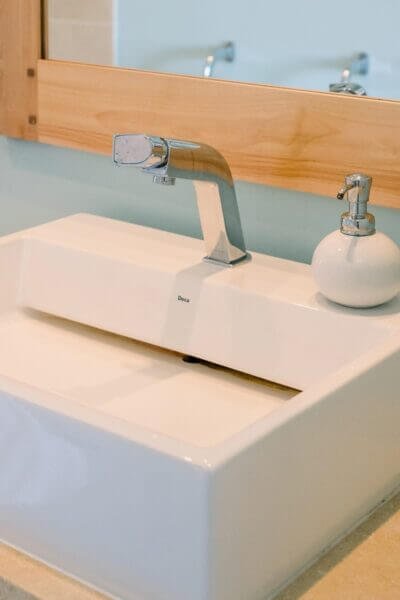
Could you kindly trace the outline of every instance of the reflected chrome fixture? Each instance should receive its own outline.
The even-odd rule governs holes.
[[[155,183],[173,186],[176,178],[190,180],[194,182],[201,225],[207,253],[205,259],[227,267],[249,258],[244,241],[234,184],[230,169],[224,157],[215,149],[205,144],[157,137],[140,134],[118,134],[114,136],[113,151],[113,158],[116,165],[129,165],[141,168],[143,172],[151,174]]]
[[[362,96],[366,96],[367,94],[365,88],[358,83],[350,80],[355,75],[365,75],[369,73],[370,60],[369,55],[363,51],[355,55],[349,66],[344,68],[341,75],[341,79],[339,83],[330,84],[329,91],[344,94],[348,94]]]
[[[212,77],[215,65],[217,61],[233,62],[235,58],[235,46],[234,42],[230,41],[216,48],[213,53],[209,54],[206,58],[203,73],[204,77]]]

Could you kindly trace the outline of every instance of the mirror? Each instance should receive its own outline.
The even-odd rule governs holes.
[[[117,66],[146,70],[267,84],[288,87],[384,98],[399,98],[400,52],[396,51],[400,13],[400,3],[396,0],[371,1],[355,0],[330,2],[318,0],[282,0],[272,3],[265,0],[251,0],[239,3],[228,0],[193,2],[174,0],[152,4],[130,0],[47,0],[46,11],[47,41],[47,58]]]

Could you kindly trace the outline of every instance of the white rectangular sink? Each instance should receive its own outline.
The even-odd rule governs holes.
[[[255,254],[250,262],[228,269],[202,262],[202,241],[88,215],[77,215],[0,239],[0,539],[111,595],[128,600],[262,600],[270,596],[400,485],[400,298],[381,308],[366,310],[343,309],[324,300],[315,290],[308,266]],[[183,362],[182,354],[205,359],[198,363]]]

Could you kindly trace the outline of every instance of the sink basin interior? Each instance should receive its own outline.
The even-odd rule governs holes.
[[[278,408],[299,392],[292,389],[202,364],[192,364],[184,362],[181,355],[31,310],[21,310],[4,315],[0,322],[0,375],[16,380],[45,391],[61,395],[72,403],[84,405],[151,431],[199,447],[209,447],[218,444]]]

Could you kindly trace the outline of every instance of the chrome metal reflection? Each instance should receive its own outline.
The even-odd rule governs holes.
[[[212,77],[214,70],[216,62],[221,61],[229,62],[233,62],[235,58],[235,46],[234,42],[230,41],[218,47],[211,53],[206,57],[203,73],[204,77]]]
[[[340,81],[329,85],[329,91],[342,94],[347,94],[361,96],[366,96],[367,92],[361,84],[351,80],[354,75],[366,75],[369,71],[370,59],[368,54],[364,52],[360,52],[354,56],[350,63],[350,65],[345,67],[342,71]]]

